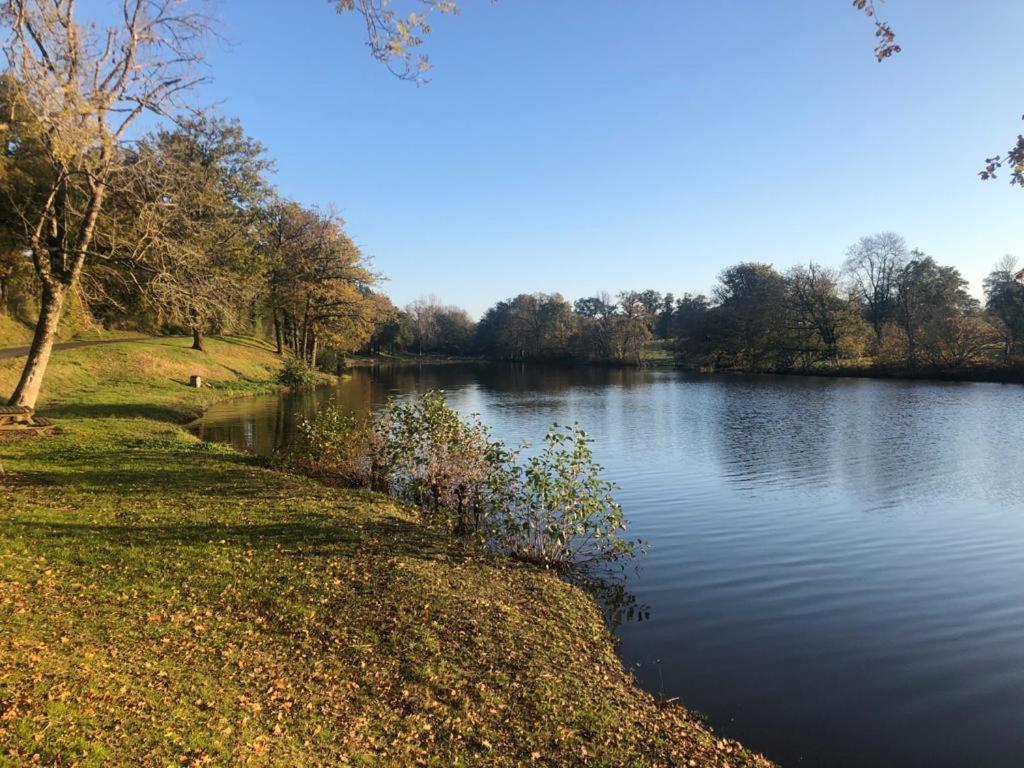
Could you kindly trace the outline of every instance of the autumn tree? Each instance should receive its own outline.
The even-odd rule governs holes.
[[[686,293],[676,300],[672,315],[671,335],[676,352],[683,358],[699,367],[714,365],[717,361],[716,349],[713,343],[713,315],[709,301],[705,295]]]
[[[164,324],[187,329],[193,335],[193,349],[203,350],[204,334],[233,327],[250,311],[264,284],[258,249],[260,227],[270,190],[264,176],[270,165],[260,144],[247,136],[238,121],[199,116],[180,121],[176,129],[162,129],[140,141],[131,154],[128,208],[136,206],[126,243],[137,255],[139,278],[147,298]]]
[[[377,315],[371,289],[376,279],[365,262],[359,249],[344,231],[343,222],[334,212],[305,208],[294,202],[282,202],[273,208],[265,238],[264,253],[269,265],[269,301],[279,347],[289,347],[296,356],[310,364],[315,363],[318,350],[322,344],[346,353],[363,347],[373,334]]]
[[[786,365],[790,351],[786,336],[788,330],[786,285],[782,276],[770,265],[754,262],[743,262],[723,271],[713,292],[715,303],[714,313],[716,320],[715,327],[721,350],[733,366],[755,370],[775,369]]]
[[[374,331],[365,348],[370,354],[380,354],[386,350],[392,354],[409,349],[415,342],[415,337],[412,321],[408,314],[395,306],[387,296],[375,293],[372,298],[375,303],[375,316]]]
[[[811,262],[805,266],[796,266],[789,270],[785,276],[794,335],[806,367],[822,359],[837,364],[843,350],[854,346],[863,324],[859,319],[856,305],[844,295],[841,286],[841,276],[838,270]]]
[[[657,311],[661,303],[661,295],[654,291],[649,290],[644,292],[626,291],[620,293],[618,302],[620,315],[618,332],[622,357],[638,365],[641,363],[644,346],[652,337]]]
[[[906,346],[907,363],[912,366],[917,365],[921,346],[935,345],[947,331],[946,326],[956,319],[977,309],[977,302],[967,293],[967,283],[955,267],[940,265],[932,258],[916,250],[911,253],[911,258],[898,272],[895,282],[894,318],[902,331]]]
[[[997,263],[995,267],[984,280],[983,284],[987,312],[995,319],[1002,334],[1004,356],[1008,358],[1013,355],[1024,340],[1024,270],[1020,269],[1014,257],[1007,255]]]
[[[13,91],[7,116],[8,130],[17,136],[25,130],[37,130],[46,164],[37,191],[19,203],[20,238],[30,253],[40,287],[40,315],[23,371],[10,403],[33,408],[38,396],[66,297],[79,278],[91,254],[97,221],[111,185],[119,183],[123,144],[129,129],[143,113],[166,114],[180,106],[178,98],[199,80],[192,67],[200,59],[199,46],[209,29],[208,18],[189,9],[183,0],[121,0],[117,22],[103,30],[77,21],[74,0],[4,0],[0,6],[0,22],[6,32],[4,46],[9,84]]]
[[[617,358],[618,346],[616,337],[618,304],[609,294],[602,292],[594,296],[578,299],[574,304],[574,311],[580,319],[580,333],[577,343],[578,355],[584,359],[611,360]]]
[[[392,73],[401,78],[422,83],[430,67],[427,56],[417,52],[424,38],[431,30],[431,15],[454,15],[459,13],[459,4],[451,0],[410,0],[409,6],[415,9],[403,14],[395,10],[390,0],[330,0],[339,13],[354,11],[361,16],[366,26],[367,42],[373,57],[384,64]]]

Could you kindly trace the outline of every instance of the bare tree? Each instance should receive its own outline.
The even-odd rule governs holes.
[[[10,404],[35,407],[66,297],[78,280],[92,249],[97,223],[110,187],[116,181],[128,130],[144,112],[166,115],[181,107],[180,96],[201,80],[194,67],[201,60],[200,45],[211,29],[208,16],[190,9],[186,0],[121,0],[117,23],[103,30],[76,20],[75,0],[4,0],[0,6],[0,22],[7,32],[4,47],[13,94],[8,123],[29,122],[37,125],[47,164],[41,195],[30,197],[18,212],[24,235],[41,286],[40,313],[30,351]]]
[[[848,250],[844,267],[852,282],[855,290],[865,307],[866,318],[873,328],[877,340],[881,339],[882,325],[893,317],[898,275],[909,259],[906,244],[902,237],[892,232],[882,232],[872,236],[863,237]]]

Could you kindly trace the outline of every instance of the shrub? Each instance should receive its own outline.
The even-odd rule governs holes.
[[[615,486],[601,477],[602,468],[594,462],[588,436],[581,428],[552,426],[544,440],[544,450],[524,462],[492,436],[476,415],[463,417],[448,405],[441,392],[428,392],[413,400],[391,402],[370,419],[360,419],[331,407],[321,410],[313,419],[299,422],[297,439],[280,457],[277,465],[323,479],[380,491],[416,506],[426,520],[461,536],[473,537],[502,553],[550,567],[587,569],[598,564],[613,564],[638,552],[640,543],[622,538],[626,520],[613,494]]]
[[[278,376],[278,382],[284,386],[300,388],[312,385],[315,381],[316,377],[315,371],[303,360],[297,357],[289,356],[285,358],[283,367]]]
[[[345,485],[361,486],[370,485],[372,480],[372,441],[371,430],[366,419],[357,418],[334,407],[327,407],[317,412],[312,419],[304,419],[297,424],[297,434],[293,442],[276,457],[277,466],[321,479]]]
[[[478,534],[483,531],[485,521],[505,483],[507,453],[501,443],[490,439],[489,431],[475,415],[464,418],[448,405],[441,392],[429,392],[412,401],[391,401],[375,421],[375,471],[380,482],[392,495],[416,505],[430,521],[443,524],[458,534]]]
[[[579,568],[616,563],[637,553],[641,542],[624,539],[620,534],[627,526],[621,507],[614,498],[615,485],[601,477],[602,467],[595,463],[586,432],[577,425],[566,427],[553,424],[544,439],[544,449],[517,469],[513,500],[496,531],[496,540],[499,546],[518,558],[558,568],[573,566]]]

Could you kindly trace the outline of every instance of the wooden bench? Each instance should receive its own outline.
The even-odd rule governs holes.
[[[52,422],[45,418],[35,415],[33,409],[19,406],[0,406],[0,434],[13,435],[47,434],[52,432],[55,428]]]
[[[33,409],[22,406],[5,406],[0,406],[0,429],[5,428],[20,428],[33,425],[34,413]]]

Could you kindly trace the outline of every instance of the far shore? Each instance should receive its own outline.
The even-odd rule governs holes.
[[[568,359],[530,360],[511,360],[471,356],[402,353],[393,355],[360,355],[348,357],[344,367],[370,367],[382,365],[416,366],[421,365],[472,364],[494,364],[591,368],[646,368],[678,370],[704,376],[726,375],[731,376],[788,376],[834,378],[860,378],[923,381],[1024,384],[1024,367],[1018,365],[1002,367],[990,366],[943,370],[930,368],[912,369],[866,365],[786,369],[782,370],[748,370],[732,368],[705,369],[693,366],[683,361],[671,358],[645,359],[638,363],[603,361],[597,362]]]

